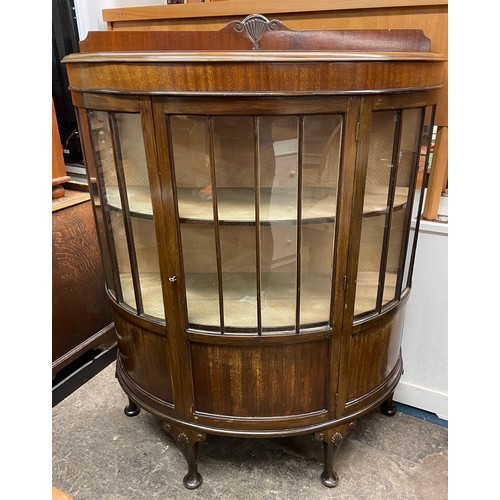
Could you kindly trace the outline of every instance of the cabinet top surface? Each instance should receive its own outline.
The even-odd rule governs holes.
[[[249,50],[245,51],[148,51],[104,52],[82,53],[70,54],[63,59],[63,63],[101,63],[120,62],[179,63],[204,62],[208,63],[217,62],[284,62],[304,63],[315,62],[386,61],[434,61],[438,62],[445,61],[446,57],[442,54],[415,52],[365,52],[343,51],[262,51]]]

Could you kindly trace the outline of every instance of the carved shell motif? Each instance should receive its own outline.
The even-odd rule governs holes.
[[[264,16],[258,14],[254,14],[248,16],[241,22],[236,23],[235,27],[235,31],[242,32],[245,28],[253,43],[253,49],[260,49],[259,43],[266,29],[275,30],[278,24],[274,21],[270,21]]]

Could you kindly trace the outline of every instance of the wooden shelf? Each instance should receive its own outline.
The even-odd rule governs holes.
[[[219,225],[255,225],[255,190],[251,188],[219,188],[217,194]],[[261,192],[260,225],[295,223],[297,212],[297,192],[292,189],[279,189],[263,188]],[[323,188],[305,188],[302,197],[303,202],[302,211],[303,223],[320,223],[335,221],[337,196]],[[213,223],[213,205],[212,200],[199,194],[199,189],[181,188],[177,190],[180,223]],[[150,192],[148,187],[128,187],[128,198],[130,211],[134,217],[153,218]],[[363,213],[366,217],[387,213],[387,187],[366,187]],[[408,189],[404,187],[396,187],[394,209],[403,208],[407,204]],[[108,204],[113,208],[121,210],[121,203],[117,187],[107,187]]]
[[[239,332],[257,329],[256,297],[248,295],[249,288],[248,283],[256,279],[251,273],[227,273],[224,277],[224,298],[225,328],[229,331]],[[267,293],[263,293],[261,314],[263,319],[263,330],[294,329],[294,319],[296,288],[291,286],[289,273],[263,274],[261,281],[269,283]],[[188,313],[190,324],[201,329],[220,329],[219,301],[217,287],[217,275],[213,273],[190,273],[186,275],[187,302],[190,306]],[[308,285],[302,290],[301,303],[301,324],[304,328],[326,324],[325,317],[330,307],[329,275],[318,273],[308,279]],[[145,314],[164,319],[164,313],[160,273],[141,273],[140,278],[142,298]],[[378,272],[361,272],[358,277],[354,315],[359,315],[374,309],[378,286]],[[134,307],[135,301],[131,274],[122,272],[121,279],[124,302]],[[387,273],[385,281],[385,297],[394,296],[397,275]]]

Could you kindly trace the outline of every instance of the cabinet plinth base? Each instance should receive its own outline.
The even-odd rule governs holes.
[[[188,489],[197,489],[202,483],[203,479],[197,468],[197,464],[198,442],[206,440],[206,434],[194,431],[190,429],[176,426],[168,422],[163,421],[162,428],[174,438],[188,465],[188,471],[183,480],[184,486]]]

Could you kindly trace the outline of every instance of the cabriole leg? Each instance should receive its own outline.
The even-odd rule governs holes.
[[[184,486],[189,489],[197,489],[201,484],[203,479],[197,468],[197,461],[198,443],[205,440],[206,434],[197,432],[186,428],[178,427],[166,422],[163,422],[163,428],[165,431],[170,433],[175,440],[187,463],[188,467],[188,471],[183,480]]]
[[[140,413],[140,409],[138,405],[129,398],[129,402],[127,406],[125,407],[124,412],[126,416],[131,417],[138,415]]]
[[[393,393],[391,393],[389,397],[381,404],[381,412],[388,416],[393,416],[397,413],[397,409],[393,402]]]
[[[316,440],[323,441],[324,451],[324,470],[321,475],[321,482],[327,487],[332,488],[338,485],[338,476],[334,469],[334,459],[347,433],[355,427],[355,420],[353,422],[315,433]]]

